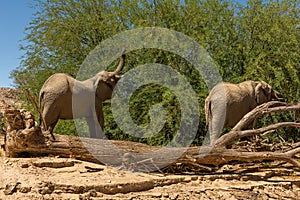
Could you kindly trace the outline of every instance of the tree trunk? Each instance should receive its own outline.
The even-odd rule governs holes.
[[[290,105],[280,102],[270,102],[257,107],[250,112],[228,133],[219,138],[216,142],[214,146],[200,146],[184,148],[154,147],[139,143],[124,141],[113,141],[109,140],[85,138],[73,136],[59,135],[55,135],[56,140],[53,140],[51,136],[48,132],[42,131],[40,127],[34,124],[33,116],[30,112],[20,111],[11,107],[6,109],[5,116],[9,125],[5,137],[3,147],[6,156],[11,157],[49,155],[65,157],[71,157],[82,160],[114,166],[119,166],[120,168],[141,171],[158,171],[156,170],[175,168],[179,165],[184,165],[188,168],[199,171],[210,171],[216,166],[234,161],[247,162],[270,160],[277,160],[289,162],[300,170],[300,165],[295,157],[300,151],[299,145],[295,145],[295,148],[291,147],[278,151],[266,151],[260,152],[242,151],[232,148],[235,142],[244,137],[259,135],[284,127],[293,127],[300,128],[300,122],[282,122],[258,129],[248,130],[240,130],[244,125],[253,120],[267,113],[283,111],[300,110],[300,103],[296,105]]]

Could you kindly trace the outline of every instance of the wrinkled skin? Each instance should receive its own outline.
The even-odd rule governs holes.
[[[208,126],[210,137],[210,142],[212,146],[217,139],[223,128],[232,128],[240,121],[243,116],[256,107],[261,104],[274,100],[277,100],[283,97],[278,92],[273,90],[271,86],[264,82],[256,81],[246,81],[239,84],[221,83],[215,86],[210,92],[208,96],[205,101],[206,122]],[[254,128],[254,121],[252,127],[247,128]]]
[[[79,81],[66,74],[60,73],[56,73],[49,77],[41,88],[39,97],[42,108],[43,106],[42,116],[45,122],[46,128],[52,135],[52,133],[59,119],[68,120],[78,118],[85,118],[89,127],[90,137],[99,138],[103,136],[104,118],[102,107],[102,102],[108,99],[111,99],[113,90],[118,81],[121,77],[117,75],[122,69],[124,65],[125,56],[124,51],[117,69],[113,72],[101,71],[93,77],[84,81]]]

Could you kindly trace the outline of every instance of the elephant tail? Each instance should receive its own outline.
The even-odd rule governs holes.
[[[206,98],[205,103],[205,112],[206,122],[206,126],[208,126],[210,122],[211,114],[211,102],[209,98]]]
[[[39,107],[42,108],[42,103],[44,96],[44,91],[40,91],[39,98]]]
[[[43,120],[42,119],[42,114],[41,110],[44,109],[42,107],[42,103],[44,96],[44,91],[41,90],[39,96],[39,113],[40,117],[38,118],[40,118],[39,123],[39,125],[41,125]]]

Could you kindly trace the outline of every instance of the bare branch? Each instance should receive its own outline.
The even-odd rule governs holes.
[[[300,110],[300,103],[296,105],[286,104],[288,103],[276,101],[271,101],[256,107],[256,108],[251,111],[244,116],[236,125],[232,130],[242,130],[255,120],[263,115],[268,114],[272,112],[287,111],[296,110]]]
[[[17,79],[17,83],[18,81],[19,83],[22,87],[24,87],[25,90],[28,96],[33,103],[35,107],[36,110],[38,111],[40,119],[41,119],[43,126],[44,131],[46,131],[48,130],[45,130],[46,126],[46,123],[44,118],[43,118],[41,109],[36,100],[28,88],[25,88],[25,82],[24,84],[21,80]],[[54,137],[53,133],[51,133],[52,139],[55,140],[55,135]]]
[[[222,136],[217,140],[215,145],[225,147],[232,144],[235,140],[245,137],[253,136],[258,135],[281,128],[286,127],[293,127],[300,128],[300,123],[292,122],[282,122],[277,124],[269,125],[269,126],[257,129],[240,131],[237,130],[233,130],[226,134]]]

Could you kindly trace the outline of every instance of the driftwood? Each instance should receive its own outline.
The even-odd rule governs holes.
[[[19,84],[23,87],[24,87],[25,90],[29,98],[32,102],[34,105],[36,110],[38,111],[40,119],[40,123],[42,123],[44,131],[48,131],[44,129],[46,129],[46,123],[44,117],[43,119],[42,111],[36,100],[28,88],[25,87],[26,84],[22,81],[18,79],[17,78],[17,82],[19,82]],[[53,135],[51,131],[50,135],[51,134],[53,140],[55,140],[55,138],[54,133]]]
[[[5,115],[9,125],[7,130],[4,147],[5,155],[9,157],[51,155],[65,157],[71,157],[87,161],[121,167],[119,168],[141,171],[156,171],[179,168],[184,166],[190,170],[203,171],[211,171],[217,166],[233,161],[248,162],[268,160],[275,160],[288,162],[300,170],[300,164],[297,160],[296,154],[300,153],[300,145],[295,145],[285,149],[270,151],[255,152],[236,149],[232,147],[240,138],[265,134],[277,129],[285,127],[293,127],[300,128],[300,122],[282,122],[265,127],[251,130],[241,130],[245,125],[261,116],[272,112],[295,111],[300,110],[300,103],[296,105],[291,105],[280,102],[269,102],[256,108],[249,113],[228,133],[220,137],[216,142],[214,146],[198,146],[186,148],[153,147],[138,143],[123,141],[114,141],[99,139],[95,139],[72,136],[56,135],[56,140],[52,140],[50,135],[47,131],[42,131],[40,127],[34,123],[33,115],[29,112],[25,111],[20,111],[11,107],[6,109]]]

